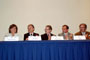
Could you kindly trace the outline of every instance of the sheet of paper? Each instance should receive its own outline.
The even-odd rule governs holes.
[[[19,41],[19,37],[17,36],[18,37],[14,37],[8,36],[10,37],[5,37],[4,41]]]
[[[86,40],[86,37],[84,36],[74,36],[74,40]]]
[[[41,41],[41,36],[29,36],[28,39],[30,41]]]
[[[64,40],[63,36],[53,36],[52,35],[51,40]]]

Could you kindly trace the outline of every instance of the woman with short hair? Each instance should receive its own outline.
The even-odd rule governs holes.
[[[6,36],[5,34],[4,40],[7,41],[18,41],[19,39],[19,37],[17,33],[18,33],[18,28],[16,24],[11,24],[9,27],[9,32]]]

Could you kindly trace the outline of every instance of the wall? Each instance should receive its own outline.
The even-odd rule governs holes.
[[[69,25],[70,29],[70,32],[73,33],[77,32],[79,30],[78,25],[81,23],[86,23],[88,25],[88,29],[90,32],[90,0],[0,0],[0,40],[2,41],[4,36],[8,33],[8,28],[12,23],[13,25],[13,23],[17,25],[19,29],[19,33],[18,33],[21,37],[21,41],[23,38],[23,34],[27,32],[27,25],[30,24],[34,24],[35,26],[35,32],[40,33],[38,34],[42,34],[44,33],[44,29],[47,24],[48,24],[52,25],[53,29],[53,31],[52,32],[57,35],[58,33],[62,32],[61,29],[62,25],[65,24]]]

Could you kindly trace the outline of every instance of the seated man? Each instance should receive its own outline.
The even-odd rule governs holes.
[[[35,29],[33,24],[29,24],[28,27],[28,33],[24,34],[24,40],[28,40],[28,36],[39,36],[39,34],[38,33],[34,33],[34,31]]]
[[[80,31],[74,34],[77,35],[85,35],[86,39],[90,39],[90,32],[86,31],[87,29],[87,25],[83,23],[79,25],[79,27]]]
[[[62,28],[62,33],[58,34],[58,36],[63,36],[65,40],[72,40],[73,38],[73,34],[72,34],[68,32],[69,30],[69,26],[65,25],[63,25]]]
[[[45,28],[45,33],[41,35],[42,40],[51,40],[51,36],[56,36],[50,32],[52,32],[52,28],[51,25],[47,25]]]

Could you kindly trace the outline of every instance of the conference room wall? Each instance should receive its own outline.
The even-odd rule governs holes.
[[[27,25],[30,24],[34,24],[35,26],[35,32],[39,33],[40,35],[44,33],[44,30],[45,26],[49,24],[52,25],[53,29],[52,33],[56,34],[57,35],[62,32],[62,29],[61,28],[63,24],[65,24],[69,25],[70,29],[71,34],[72,33],[74,33],[80,30],[79,29],[78,27],[80,23],[86,23],[88,25],[88,29],[86,30],[90,31],[90,0],[0,0],[0,41],[3,41],[3,37],[8,33],[8,29],[11,24],[15,24],[17,25],[19,29],[18,33],[20,36],[20,40],[23,40],[23,37],[24,33],[27,33]]]

